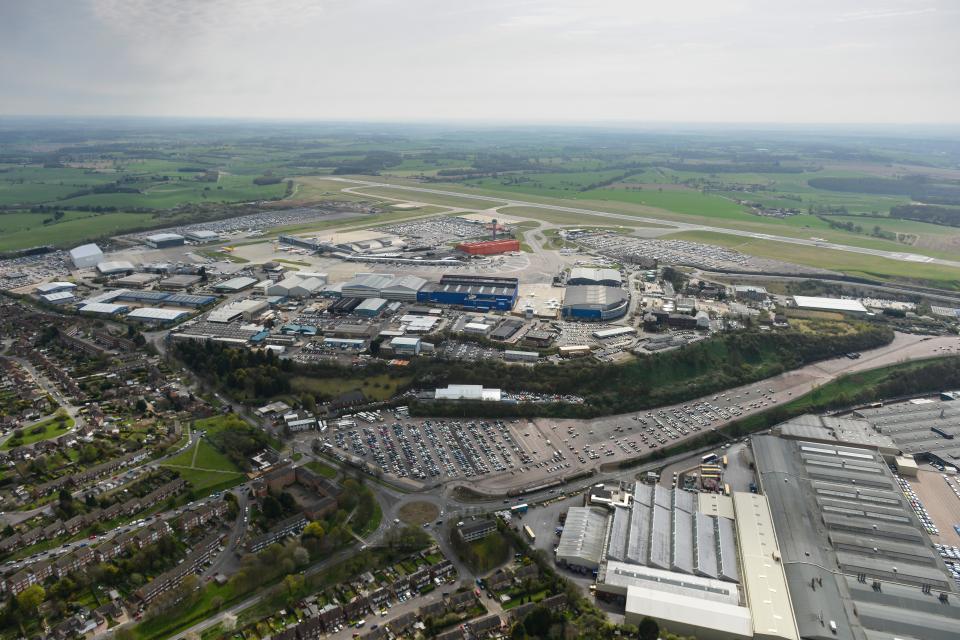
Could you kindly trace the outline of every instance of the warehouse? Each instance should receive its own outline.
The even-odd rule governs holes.
[[[408,355],[415,356],[420,354],[422,347],[421,339],[416,337],[401,337],[394,337],[390,342],[389,345],[397,355]]]
[[[113,300],[117,300],[126,302],[149,303],[161,303],[168,298],[170,294],[157,291],[137,291],[126,289],[119,289],[114,292],[115,294]]]
[[[491,326],[483,323],[475,322],[468,322],[463,327],[463,332],[468,334],[485,336],[491,331]]]
[[[171,233],[159,233],[146,236],[143,241],[149,246],[156,249],[178,246],[182,246],[185,241],[184,237],[180,235]]]
[[[70,250],[69,254],[71,260],[76,268],[79,269],[94,267],[103,260],[103,254],[98,245],[92,243],[79,246]]]
[[[257,281],[255,278],[240,276],[215,284],[213,288],[216,292],[226,293],[235,293],[244,290],[253,286]]]
[[[463,275],[443,275],[438,284],[429,284],[418,292],[417,301],[423,303],[446,304],[479,310],[512,310],[517,301],[519,282],[517,278]]]
[[[199,308],[211,304],[217,300],[216,297],[208,295],[197,295],[181,293],[169,295],[159,303],[163,306],[176,306],[194,308]]]
[[[368,273],[357,273],[353,279],[343,284],[341,291],[343,297],[363,298],[382,297],[381,290],[394,283],[395,277],[390,274]]]
[[[337,315],[344,315],[352,313],[360,304],[363,301],[359,298],[340,298],[330,305],[327,310],[330,314]]]
[[[129,311],[129,307],[125,305],[113,304],[108,303],[90,302],[80,307],[79,312],[87,314],[102,316],[111,316],[125,313]]]
[[[493,255],[511,252],[520,252],[520,242],[516,239],[501,239],[499,240],[473,242],[464,242],[456,245],[456,249],[470,255]]]
[[[766,497],[778,544],[777,565],[785,571],[794,615],[802,638],[922,638],[926,640],[954,640],[960,627],[960,611],[955,586],[883,457],[870,449],[782,439],[774,436],[754,436],[752,445],[761,492]],[[759,567],[772,564],[759,547],[744,556],[745,574],[751,561]]]
[[[324,340],[324,346],[331,348],[335,348],[343,350],[354,350],[359,351],[365,349],[366,344],[366,340],[360,339],[326,337]]]
[[[97,267],[98,272],[104,275],[115,275],[121,273],[126,273],[133,272],[135,269],[134,265],[128,261],[105,261],[97,263]]]
[[[300,299],[312,296],[319,292],[324,285],[324,281],[319,278],[296,278],[297,282],[288,287],[287,296]],[[285,279],[285,281],[293,280],[293,277]]]
[[[378,316],[383,311],[387,304],[387,300],[380,298],[369,298],[364,300],[356,306],[353,312],[356,315],[361,317],[372,318]]]
[[[854,415],[869,422],[875,431],[884,436],[888,436],[903,453],[918,459],[930,458],[945,465],[957,467],[960,456],[960,402],[938,400],[929,402],[904,402],[886,405],[882,407],[861,409],[857,410]]]
[[[800,296],[794,296],[793,301],[797,308],[808,310],[841,312],[859,316],[868,314],[866,307],[857,300],[820,297]]]
[[[50,294],[68,291],[74,291],[77,287],[75,283],[60,281],[55,281],[53,282],[37,285],[35,289],[35,293],[40,294]]]
[[[396,278],[387,286],[381,289],[380,296],[388,300],[392,300],[412,302],[416,302],[418,292],[427,284],[426,280],[417,276],[409,275]]]
[[[597,286],[616,287],[621,287],[622,280],[620,272],[614,269],[601,268],[573,267],[567,280],[567,286],[595,285]]]
[[[189,312],[183,310],[145,307],[132,310],[125,318],[147,324],[158,325],[163,325],[175,322],[189,316]]]
[[[70,291],[60,291],[52,293],[40,295],[40,300],[49,304],[65,304],[70,303],[76,300],[74,294]]]
[[[190,230],[192,231],[187,231],[185,235],[186,239],[193,242],[202,243],[214,242],[220,239],[219,234],[213,231],[207,230]]]
[[[501,399],[501,389],[484,388],[480,385],[474,385],[454,384],[444,388],[436,388],[434,395],[435,400],[462,400],[485,401],[495,401],[499,402]]]
[[[505,350],[503,353],[503,357],[505,361],[521,362],[536,363],[539,359],[539,353],[534,351]]]
[[[521,320],[511,319],[506,319],[497,326],[490,334],[490,338],[495,340],[504,341],[508,340],[514,336],[519,331],[523,328],[524,324]]]
[[[591,321],[606,321],[622,317],[627,313],[629,306],[629,295],[623,288],[591,285],[567,287],[562,308],[562,315],[565,319]]]
[[[594,331],[592,334],[594,338],[601,339],[607,339],[617,337],[621,337],[629,335],[635,335],[637,332],[635,328],[626,326],[621,327],[615,327]]]
[[[133,273],[113,281],[115,285],[125,287],[142,288],[161,279],[158,274],[150,273]]]
[[[607,509],[600,507],[572,507],[568,511],[559,543],[556,550],[556,559],[559,564],[573,570],[588,572],[596,571],[601,563],[610,517]]]
[[[239,319],[250,321],[257,315],[268,308],[267,302],[263,300],[258,300],[247,299],[236,301],[211,311],[207,318],[209,322],[226,323]]]

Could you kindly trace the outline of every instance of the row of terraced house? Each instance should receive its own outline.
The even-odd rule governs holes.
[[[0,552],[6,553],[31,545],[43,540],[50,540],[65,534],[74,535],[86,527],[99,522],[106,522],[122,516],[130,516],[180,493],[188,487],[187,482],[180,477],[157,488],[141,498],[133,497],[122,503],[115,503],[105,508],[98,508],[85,514],[78,515],[65,521],[58,520],[48,525],[35,527],[23,533],[14,533],[0,541]]]
[[[146,609],[156,598],[165,593],[180,586],[184,578],[201,570],[204,564],[215,556],[223,536],[218,531],[210,534],[194,546],[192,551],[183,561],[173,568],[159,575],[134,593],[134,597],[141,610]]]

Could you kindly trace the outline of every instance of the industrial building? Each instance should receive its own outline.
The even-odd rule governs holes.
[[[258,314],[268,309],[268,303],[263,300],[244,299],[236,301],[220,307],[210,312],[207,318],[208,322],[223,323],[227,323],[239,319],[250,321]]]
[[[567,279],[567,285],[572,286],[591,285],[611,287],[621,287],[622,280],[620,272],[614,269],[602,268],[573,267]]]
[[[510,311],[516,303],[520,281],[516,278],[464,275],[443,275],[438,283],[425,285],[417,294],[417,301],[422,303],[445,304],[479,310],[499,310]]]
[[[558,563],[569,568],[586,572],[596,571],[603,560],[603,550],[605,546],[609,521],[609,512],[604,507],[573,507],[568,510],[562,534],[556,550],[555,556]]]
[[[37,285],[34,292],[40,295],[51,294],[68,291],[70,292],[74,291],[77,287],[75,283],[60,281],[56,281]]]
[[[520,252],[520,240],[507,238],[496,240],[472,242],[464,242],[456,245],[456,249],[470,255],[493,255],[511,252]]]
[[[868,314],[868,312],[865,306],[857,300],[821,297],[801,296],[793,296],[793,302],[797,308],[807,310],[841,312],[859,316]]]
[[[426,280],[417,276],[409,275],[394,278],[391,283],[380,290],[380,297],[390,300],[411,302],[415,302],[419,291],[427,284]]]
[[[76,247],[69,252],[70,258],[76,268],[80,269],[93,267],[103,260],[103,254],[101,249],[95,244],[91,243]]]
[[[595,285],[583,285],[566,287],[564,300],[561,310],[561,314],[565,319],[591,321],[607,321],[622,317],[626,314],[629,308],[629,295],[627,291],[621,288]]]
[[[97,263],[96,267],[98,272],[103,275],[115,275],[121,273],[126,273],[133,272],[135,269],[134,265],[128,261],[103,261]]]
[[[156,308],[145,307],[132,310],[126,317],[128,319],[155,325],[163,325],[175,322],[189,316],[189,312],[175,309]]]
[[[142,288],[159,280],[160,276],[154,273],[133,273],[113,281],[116,286],[127,287]]]
[[[72,291],[58,291],[53,293],[43,294],[39,296],[40,300],[49,304],[65,304],[70,303],[76,300],[76,299]]]
[[[519,362],[536,363],[539,359],[539,353],[534,351],[508,350],[503,351],[503,357],[505,361]]]
[[[353,311],[354,314],[361,317],[372,318],[381,314],[387,305],[388,301],[382,298],[367,298],[357,305]]]
[[[392,274],[370,273],[358,273],[349,281],[343,284],[341,291],[343,297],[360,298],[381,297],[381,290],[394,283],[395,278]]]
[[[420,354],[422,347],[422,342],[420,338],[414,337],[399,336],[394,338],[390,341],[389,345],[397,355],[406,355],[415,356]]]
[[[171,233],[158,233],[144,237],[144,243],[153,248],[158,249],[184,245],[185,239],[183,236]]]
[[[484,388],[480,385],[452,384],[445,388],[436,388],[434,395],[435,400],[457,400],[480,401],[495,401],[499,402],[501,399],[501,390]]]
[[[254,278],[243,276],[238,276],[216,284],[213,287],[214,290],[221,293],[235,293],[251,287],[258,281]]]
[[[849,640],[906,638],[929,640],[954,640],[960,627],[960,601],[954,583],[884,459],[877,452],[864,448],[792,440],[771,436],[755,436],[752,443],[759,485],[767,500],[778,544],[777,555],[756,558],[785,571],[791,603],[800,638]]]
[[[636,335],[637,332],[635,328],[627,326],[620,327],[613,327],[592,332],[593,337],[599,339],[608,339],[618,337],[622,337],[630,335]]]
[[[480,540],[496,532],[497,526],[495,520],[485,519],[469,521],[458,526],[457,531],[464,542],[472,542]]]
[[[129,311],[129,307],[125,305],[107,303],[89,302],[82,305],[79,309],[79,313],[102,316],[110,316],[122,314]]]
[[[949,400],[917,399],[880,407],[860,409],[854,412],[854,416],[867,421],[878,435],[888,437],[902,453],[921,461],[932,460],[947,466],[960,467],[960,442],[957,438],[960,433],[960,403]]]
[[[280,281],[268,286],[266,290],[267,295],[297,298],[304,298],[312,296],[319,292],[326,282],[316,277],[309,277],[305,278],[292,273]]]
[[[202,243],[214,242],[220,239],[220,236],[216,232],[208,230],[192,230],[185,233],[185,238],[193,242]]]

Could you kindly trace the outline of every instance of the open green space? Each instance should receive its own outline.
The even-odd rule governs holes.
[[[0,213],[0,252],[48,244],[56,245],[77,243],[84,239],[119,233],[149,226],[154,217],[150,214],[121,212],[100,214],[76,211],[66,212],[63,220],[52,224],[43,224],[44,219],[49,218],[49,214],[14,213]]]
[[[349,391],[360,390],[369,400],[380,401],[387,400],[396,394],[397,390],[410,382],[410,378],[397,377],[381,374],[359,379],[322,378],[306,376],[296,376],[291,379],[291,387],[294,392],[314,394],[323,398],[334,398]]]
[[[960,270],[942,265],[894,260],[877,256],[827,249],[815,246],[799,245],[770,240],[749,238],[708,231],[685,231],[664,236],[669,239],[679,239],[726,247],[751,255],[838,271],[852,275],[881,280],[895,280],[925,284],[952,290],[960,289]]]
[[[335,468],[322,462],[315,460],[308,462],[303,466],[326,478],[331,479],[335,478],[338,472]]]
[[[54,417],[32,426],[21,427],[22,437],[17,437],[16,430],[13,435],[4,442],[0,449],[7,451],[18,446],[27,445],[57,437],[66,433],[74,426],[74,418],[64,415],[61,417]]]

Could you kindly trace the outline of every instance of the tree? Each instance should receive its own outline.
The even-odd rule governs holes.
[[[280,502],[271,495],[267,495],[262,502],[262,511],[265,517],[271,520],[278,518],[282,512],[282,506]]]
[[[638,636],[639,640],[657,640],[660,632],[658,623],[653,619],[645,616],[640,622],[638,626]]]
[[[35,583],[17,595],[17,602],[20,608],[24,611],[31,614],[35,614],[40,606],[46,598],[46,593],[43,587]]]

